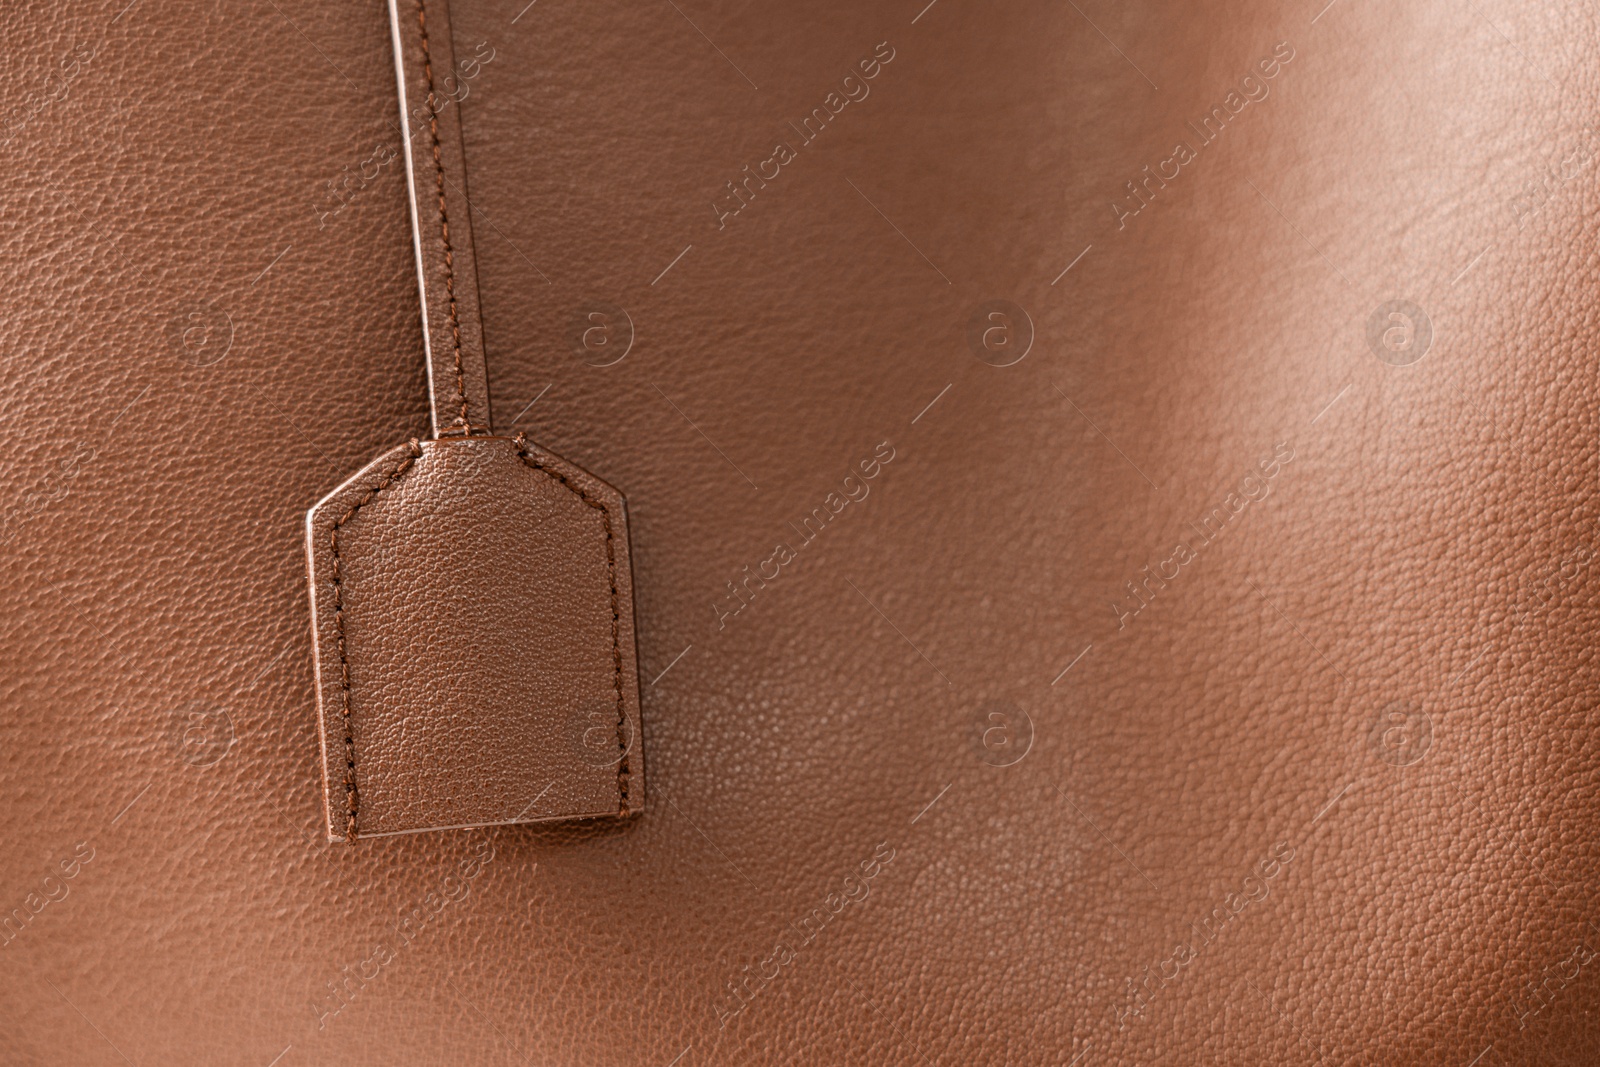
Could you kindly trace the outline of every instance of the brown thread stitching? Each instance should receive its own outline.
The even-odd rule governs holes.
[[[612,616],[612,636],[614,671],[614,690],[616,694],[618,715],[617,732],[619,755],[617,778],[619,797],[619,817],[629,815],[629,779],[628,746],[625,730],[627,722],[623,688],[623,671],[620,647],[620,617],[619,594],[617,586],[613,531],[609,513],[604,506],[593,501],[581,487],[575,485],[560,473],[543,467],[536,457],[529,456],[525,434],[520,433],[513,439],[518,454],[527,466],[558,481],[587,505],[600,512],[605,530]]]
[[[391,485],[408,471],[422,451],[420,443],[413,438],[408,445],[409,455],[376,486],[371,488],[334,523],[330,532],[330,543],[332,554],[332,578],[336,640],[341,669],[342,706],[341,713],[345,725],[346,763],[345,779],[347,807],[346,837],[353,841],[356,836],[357,797],[355,777],[356,763],[351,705],[351,686],[343,619],[342,584],[340,572],[339,529],[381,491]]]
[[[470,430],[464,373],[460,328],[453,276],[453,255],[449,235],[445,191],[445,177],[435,100],[434,83],[425,18],[425,5],[419,1],[418,18],[425,73],[428,87],[427,105],[430,113],[430,128],[433,154],[436,166],[437,186],[445,269],[445,282],[453,340],[457,390],[461,413],[455,421]]]

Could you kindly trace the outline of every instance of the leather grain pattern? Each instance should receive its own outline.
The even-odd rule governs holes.
[[[473,436],[410,443],[382,456],[319,504],[306,519],[324,773],[330,835],[339,838],[628,813],[643,808],[643,777],[626,519],[621,494],[563,461],[518,439]]]
[[[651,808],[639,819],[326,842],[301,525],[306,508],[397,442],[427,436],[427,387],[396,114],[384,4],[67,3],[0,8],[12,97],[1,265],[7,301],[0,751],[0,1062],[22,1064],[700,1064],[783,1063],[1586,1065],[1599,1043],[1595,550],[1597,526],[1597,13],[1578,3],[1221,2],[638,4],[455,0],[454,52],[494,49],[460,105],[496,428],[529,436],[628,493]]]
[[[414,5],[390,0],[389,11],[420,303],[434,441],[404,445],[374,461],[307,512],[306,541],[327,826],[333,839],[611,815],[628,816],[644,804],[637,673],[624,503],[615,489],[522,438],[492,437],[459,117],[467,81],[493,53],[457,64],[444,0]]]

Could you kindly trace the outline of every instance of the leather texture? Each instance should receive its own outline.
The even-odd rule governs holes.
[[[307,512],[306,541],[328,833],[333,839],[632,813],[644,804],[637,670],[624,502],[615,489],[522,438],[490,437],[489,399],[460,135],[459,106],[484,57],[456,62],[444,0],[428,5],[389,0],[403,143],[435,441],[405,445],[374,461]]]
[[[460,435],[398,447],[368,466],[307,515],[307,539],[329,835],[340,838],[582,817],[626,815],[643,807],[643,774],[627,531],[623,500],[613,488],[520,439]]]
[[[454,57],[492,51],[459,103],[495,430],[530,437],[628,493],[650,807],[639,819],[326,842],[302,537],[305,509],[396,443],[428,436],[428,391],[385,5],[153,3],[6,6],[10,158],[0,266],[8,284],[1,749],[0,1061],[14,1064],[321,1064],[1116,1063],[1591,1064],[1598,1042],[1594,547],[1596,539],[1597,14],[1581,4],[1305,2],[574,5],[455,0]]]

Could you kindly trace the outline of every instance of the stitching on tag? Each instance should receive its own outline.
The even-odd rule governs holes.
[[[592,500],[580,486],[575,485],[559,472],[544,468],[536,456],[530,456],[525,435],[519,433],[514,440],[518,455],[527,466],[558,482],[601,515],[606,539],[607,561],[612,620],[612,645],[614,668],[614,689],[617,700],[617,740],[619,752],[617,783],[619,798],[619,817],[629,815],[629,778],[628,745],[626,733],[626,711],[623,693],[623,670],[620,643],[620,608],[613,531],[609,513],[603,505]]]
[[[351,683],[344,628],[339,546],[339,531],[344,524],[353,519],[358,511],[407,472],[422,452],[418,439],[412,439],[407,446],[409,453],[379,484],[368,489],[333,525],[330,532],[330,543],[332,558],[333,615],[337,649],[341,671],[342,716],[345,727],[346,765],[345,780],[347,808],[346,837],[351,840],[356,839],[357,795],[355,776],[356,763],[351,702]]]
[[[425,20],[425,4],[419,1],[418,20],[425,75],[428,89],[427,103],[433,155],[436,166],[436,180],[444,258],[445,283],[453,341],[457,396],[460,406],[460,413],[455,422],[470,431],[468,405],[465,388],[460,326],[455,291],[452,248],[449,235],[445,190],[445,176],[435,100],[434,81]]]

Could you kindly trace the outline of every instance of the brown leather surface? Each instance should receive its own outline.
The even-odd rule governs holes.
[[[494,47],[461,107],[495,429],[528,434],[628,496],[651,801],[629,822],[325,842],[301,525],[307,507],[395,443],[426,435],[428,397],[403,175],[384,5],[143,3],[12,6],[0,13],[10,78],[5,407],[12,431],[4,488],[0,1061],[19,1064],[834,1063],[1249,1063],[1588,1064],[1597,1034],[1593,562],[1596,500],[1596,14],[1578,5],[1410,3],[583,5],[457,0],[454,52]]]
[[[312,509],[306,525],[319,697],[319,731],[330,836],[343,839],[427,830],[628,814],[644,807],[644,787],[627,529],[623,500],[614,489],[522,439],[458,436],[400,446],[374,462]]]

